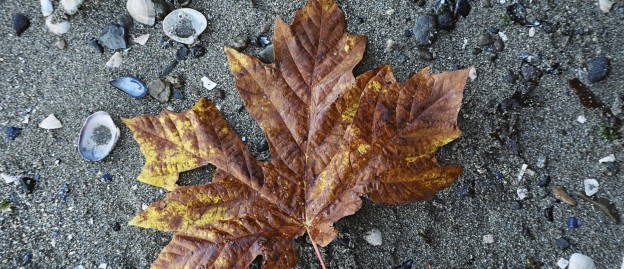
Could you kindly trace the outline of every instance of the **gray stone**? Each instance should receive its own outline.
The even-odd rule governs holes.
[[[148,92],[150,96],[162,103],[165,103],[169,101],[171,94],[171,84],[165,81],[159,79],[153,81],[148,84]]]
[[[604,80],[608,75],[610,71],[610,65],[609,61],[606,57],[602,56],[601,56],[594,58],[589,64],[588,79],[590,83],[595,83]]]
[[[413,29],[412,30],[417,46],[430,46],[435,39],[437,33],[436,26],[436,18],[432,15],[420,15],[416,17]]]
[[[272,63],[274,60],[274,56],[273,45],[269,45],[261,51],[259,52],[258,57],[259,59],[265,63]]]

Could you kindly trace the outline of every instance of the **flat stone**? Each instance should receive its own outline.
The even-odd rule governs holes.
[[[165,82],[161,80],[154,80],[148,84],[148,92],[150,96],[157,100],[161,103],[165,103],[169,101],[171,94],[171,85],[167,82]]]
[[[412,30],[417,46],[430,46],[434,41],[437,33],[436,26],[436,18],[432,15],[420,15],[415,18],[414,28],[413,26]]]

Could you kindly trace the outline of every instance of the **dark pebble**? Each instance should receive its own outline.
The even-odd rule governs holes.
[[[268,142],[266,138],[263,138],[260,143],[258,150],[261,152],[263,152],[269,150],[269,146]]]
[[[407,37],[411,37],[413,34],[411,30],[409,29],[405,29],[404,32],[404,36]]]
[[[472,53],[473,55],[477,55],[481,53],[482,53],[482,49],[480,48],[474,48],[472,49]]]
[[[482,46],[486,46],[491,44],[495,41],[494,40],[491,36],[491,35],[487,33],[484,33],[480,35],[477,40],[477,45]]]
[[[107,24],[102,30],[99,37],[99,40],[102,45],[110,49],[124,49],[127,47],[126,40],[126,31],[124,27],[114,24]]]
[[[499,29],[493,26],[489,26],[488,29],[488,31],[492,34],[498,34],[499,30]]]
[[[166,49],[172,47],[174,43],[174,41],[170,39],[166,36],[162,36],[160,40],[160,44],[162,48]]]
[[[259,52],[258,57],[262,62],[267,63],[272,63],[274,60],[274,52],[273,45],[269,45]]]
[[[356,22],[359,24],[363,24],[365,21],[366,20],[362,17],[357,17]]]
[[[455,2],[455,6],[453,10],[454,13],[453,14],[456,18],[460,16],[464,17],[468,16],[470,11],[471,11],[471,7],[469,1],[470,0],[456,0]]]
[[[505,47],[505,43],[501,39],[497,39],[493,42],[492,46],[493,50],[497,52],[501,52],[503,51]]]
[[[462,186],[455,192],[455,194],[457,198],[470,197],[474,195],[474,191],[470,185],[467,184]]]
[[[15,32],[18,37],[30,27],[30,20],[25,15],[21,14],[15,14],[12,18],[13,28]]]
[[[414,26],[412,29],[417,46],[430,46],[434,41],[437,33],[436,26],[436,21],[433,15],[418,15],[415,20]]]
[[[22,266],[25,266],[31,263],[33,257],[33,253],[29,251],[30,252],[28,252],[23,256],[22,261]]]
[[[128,31],[133,27],[134,23],[134,21],[132,17],[128,14],[121,14],[123,15],[118,15],[116,19],[116,23],[121,26],[127,31]]]
[[[206,53],[206,49],[202,46],[195,46],[190,49],[190,51],[191,57],[195,59],[202,57]]]
[[[550,176],[546,175],[542,175],[539,179],[537,183],[538,186],[541,187],[547,187],[551,181]]]
[[[424,60],[429,61],[433,60],[434,58],[432,53],[426,50],[418,50],[418,52],[417,54],[419,58]]]
[[[448,69],[450,71],[454,71],[459,70],[460,67],[458,66],[460,65],[455,64],[451,65]]]
[[[176,54],[176,58],[178,61],[182,61],[187,59],[188,56],[190,51],[189,50],[186,46],[182,46],[177,50]]]
[[[595,83],[604,80],[608,75],[610,71],[610,65],[609,61],[606,57],[602,56],[600,56],[595,58],[589,63],[588,80],[591,83]]]
[[[565,238],[561,237],[557,239],[556,238],[556,242],[558,246],[561,250],[565,250],[570,246],[569,242]]]
[[[552,222],[554,221],[553,212],[553,207],[551,206],[549,207],[548,207],[543,210],[543,214],[546,219],[550,222]]]
[[[608,162],[610,163],[605,163],[605,165],[604,174],[608,176],[613,176],[617,174],[619,170],[617,162]]]
[[[425,5],[426,3],[426,1],[424,0],[416,0],[416,5],[420,6],[421,7]]]
[[[161,77],[164,77],[168,75],[174,70],[178,63],[178,61],[176,60],[174,60],[168,64],[161,72]]]
[[[567,226],[570,228],[577,228],[581,226],[582,225],[582,221],[581,220],[576,218],[577,217],[569,217],[567,222]]]
[[[36,186],[36,181],[32,178],[27,177],[24,177],[20,178],[19,182],[23,192],[29,194],[31,194],[34,190],[35,184]]]
[[[437,20],[438,28],[449,31],[453,30],[455,26],[455,19],[449,10],[448,9],[443,12],[437,16]]]
[[[413,260],[412,259],[408,259],[399,266],[392,268],[395,269],[412,269],[413,264]]]
[[[261,47],[265,47],[272,44],[271,41],[267,35],[261,34],[254,38],[254,40],[252,40],[252,43],[256,46]]]
[[[511,20],[522,25],[524,25],[528,24],[526,17],[527,13],[527,11],[525,7],[522,3],[515,3],[507,7],[506,11],[507,15],[511,18]]]
[[[524,63],[521,68],[521,73],[524,80],[525,81],[536,81],[540,79],[542,75],[542,74],[541,70],[534,66],[530,64],[526,63]]]
[[[104,50],[103,49],[103,48],[96,39],[92,39],[89,43],[89,45],[93,47],[98,53],[102,54]]]
[[[515,84],[519,78],[519,76],[510,70],[508,70],[506,75],[505,76],[505,80],[506,82],[511,84]]]
[[[21,133],[22,129],[17,127],[5,127],[5,131],[6,141],[11,141],[18,137]]]
[[[231,43],[230,42],[230,47],[238,51],[243,51],[248,45],[250,41],[248,36],[246,35],[240,35],[236,37],[235,37]]]
[[[111,225],[114,232],[115,231],[119,231],[121,228],[121,226],[119,222],[116,222]]]
[[[224,90],[222,89],[218,89],[216,92],[218,98],[220,99],[224,99],[226,96],[226,94]]]
[[[513,209],[518,210],[522,209],[523,207],[523,205],[521,201],[513,201],[512,206]]]
[[[153,0],[155,15],[156,19],[159,20],[163,20],[171,11],[171,6],[167,1],[163,0]]]
[[[108,173],[104,173],[106,174],[103,174],[101,178],[102,182],[107,183],[108,183],[112,182],[113,176]]]
[[[498,58],[498,54],[497,53],[488,51],[486,55],[486,56],[488,60],[493,62],[494,61]]]
[[[185,98],[182,92],[178,89],[174,89],[172,95],[173,98],[176,99],[180,100],[184,100]]]

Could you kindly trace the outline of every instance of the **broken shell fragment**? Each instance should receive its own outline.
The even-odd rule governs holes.
[[[146,84],[137,78],[133,76],[123,76],[109,82],[111,85],[128,94],[136,98],[141,98],[145,97],[148,91]]]
[[[570,205],[574,206],[576,205],[576,201],[565,192],[562,187],[558,186],[557,186],[552,189],[555,198],[561,201]]]
[[[120,67],[122,63],[122,54],[119,52],[115,52],[106,64],[107,67],[114,68]]]
[[[163,21],[163,29],[166,35],[178,42],[186,44],[191,44],[195,42],[196,37],[200,35],[207,27],[207,20],[200,12],[189,8],[182,8],[173,11],[167,15]]]
[[[568,269],[596,269],[596,267],[592,259],[589,257],[579,253],[575,253],[570,256],[569,261]]]
[[[126,6],[127,10],[134,20],[142,24],[150,25],[154,25],[155,21],[155,17],[156,13],[155,12],[154,3],[150,0],[128,0]]]
[[[595,179],[586,179],[584,180],[584,184],[585,194],[588,196],[592,196],[598,192],[599,188],[599,182]]]
[[[141,45],[145,45],[148,40],[150,36],[149,34],[146,34],[136,37],[132,40],[135,40],[133,41]]]
[[[83,2],[85,0],[61,0],[60,3],[65,11],[66,14],[71,15],[77,12],[77,11],[79,7]]]
[[[51,0],[40,0],[41,10],[43,16],[46,17],[52,14],[54,10],[53,5]]]
[[[120,130],[114,123],[109,114],[103,111],[98,111],[89,116],[85,121],[80,132],[78,150],[82,157],[90,161],[98,161],[103,159],[111,152],[119,137]]]
[[[57,35],[61,35],[64,34],[68,32],[70,28],[70,24],[68,21],[64,21],[54,22],[53,19],[54,15],[53,15],[46,17],[45,23],[47,27],[50,32]]]
[[[43,120],[38,126],[41,128],[50,130],[51,129],[57,129],[62,127],[62,125],[60,121],[56,118],[54,114],[51,114]]]

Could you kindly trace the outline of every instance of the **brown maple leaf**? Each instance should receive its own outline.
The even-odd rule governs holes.
[[[192,109],[181,114],[165,110],[157,116],[147,115],[125,120],[147,160],[138,180],[171,190],[165,199],[154,203],[131,221],[131,225],[177,232],[153,264],[152,268],[247,268],[257,255],[263,255],[263,268],[290,268],[296,264],[296,248],[293,240],[307,232],[313,243],[325,246],[335,238],[334,222],[360,209],[363,195],[375,202],[394,204],[430,199],[435,192],[451,184],[463,170],[458,165],[438,165],[435,155],[436,149],[461,135],[456,123],[468,70],[431,75],[426,68],[403,83],[397,83],[387,65],[354,78],[352,71],[364,54],[366,37],[346,34],[344,14],[332,0],[310,0],[304,8],[298,11],[291,26],[276,18],[274,41],[275,63],[267,64],[229,48],[224,49],[239,92],[249,112],[257,121],[266,134],[271,154],[270,162],[257,161],[209,100],[201,98]],[[217,172],[211,183],[200,186],[176,187],[179,173],[209,164],[216,166]]]

